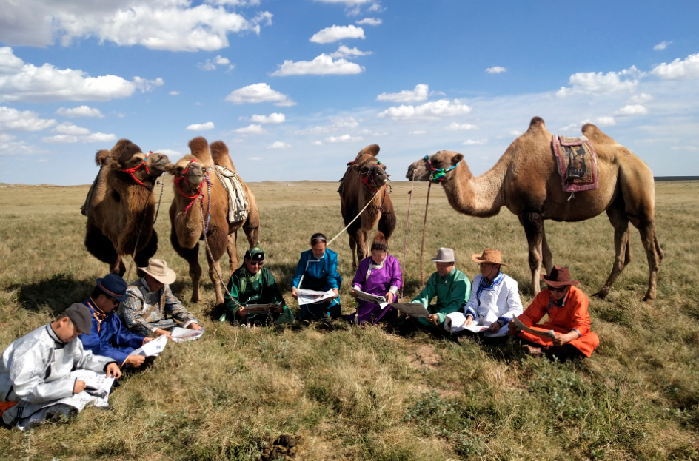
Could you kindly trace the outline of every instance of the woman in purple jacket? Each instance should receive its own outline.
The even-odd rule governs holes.
[[[371,245],[371,256],[361,261],[352,283],[351,295],[356,297],[356,289],[373,295],[384,296],[389,304],[395,300],[402,283],[400,263],[396,258],[388,254],[388,246],[385,237],[381,232],[377,232]],[[351,321],[357,314],[357,323],[362,324],[368,322],[376,324],[381,320],[387,320],[395,317],[395,313],[389,305],[382,310],[380,304],[362,300],[358,300],[357,312],[348,316]]]

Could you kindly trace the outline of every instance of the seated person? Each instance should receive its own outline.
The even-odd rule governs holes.
[[[339,300],[339,289],[343,279],[337,271],[337,253],[326,248],[326,237],[321,233],[316,233],[311,238],[311,249],[302,253],[294,276],[292,280],[292,296],[298,300],[298,288],[308,289],[323,292],[333,290],[334,296],[331,300],[317,303],[300,305],[301,311],[299,315],[299,320],[317,320],[328,316],[334,319],[339,317],[341,313],[341,308]]]
[[[17,426],[23,430],[55,415],[69,416],[78,412],[88,403],[96,403],[98,398],[85,392],[86,382],[76,377],[76,372],[87,370],[106,373],[110,377],[119,378],[121,373],[115,361],[111,358],[95,355],[90,351],[86,351],[78,337],[81,332],[90,332],[92,315],[89,308],[82,304],[76,303],[67,308],[57,319],[12,342],[2,354],[0,365],[0,415],[3,426]],[[69,398],[80,393],[80,399]],[[106,406],[106,397],[102,396],[102,400]]]
[[[513,321],[509,323],[510,332],[518,336],[524,340],[527,352],[533,355],[539,355],[543,352],[550,356],[554,355],[563,360],[584,355],[589,357],[599,344],[599,339],[597,335],[589,330],[590,320],[588,309],[589,300],[585,294],[576,286],[580,281],[570,279],[568,268],[558,266],[554,266],[550,275],[541,275],[548,287],[540,292],[523,314],[517,317],[523,324],[536,330],[548,331],[552,329],[555,333],[555,339],[541,337],[531,333],[519,330]],[[545,323],[537,324],[547,313],[549,317]]]
[[[431,260],[436,263],[437,272],[431,275],[421,293],[411,301],[415,303],[420,303],[427,309],[430,314],[428,318],[418,318],[419,325],[425,327],[437,327],[442,328],[447,315],[457,311],[468,300],[471,289],[471,284],[465,274],[455,267],[456,258],[453,250],[448,248],[440,248],[436,257]],[[436,304],[430,305],[431,300],[436,296],[437,300]]]
[[[120,367],[127,365],[139,368],[145,360],[144,356],[131,354],[134,350],[153,339],[131,332],[123,326],[121,321],[114,311],[126,297],[127,284],[121,277],[115,274],[108,274],[107,276],[97,279],[95,287],[90,298],[83,303],[91,310],[92,322],[91,331],[80,334],[80,339],[85,349],[91,351],[95,354],[105,356],[115,360]]]
[[[400,263],[396,258],[388,254],[388,245],[383,233],[377,231],[371,246],[371,256],[361,260],[352,283],[353,289],[350,294],[356,297],[354,289],[373,295],[384,296],[389,304],[393,302],[397,295],[402,283]],[[382,319],[387,320],[396,318],[395,311],[390,305],[382,309],[379,304],[363,300],[358,300],[357,311],[345,317],[353,322],[356,314],[358,324],[369,322],[376,324]]]
[[[227,317],[232,322],[236,320],[241,323],[248,324],[267,324],[271,321],[275,324],[289,323],[294,321],[294,315],[286,305],[276,283],[275,277],[267,268],[263,267],[265,256],[263,249],[256,247],[245,252],[244,262],[232,275],[227,288],[228,292],[224,296],[224,311],[221,321]],[[246,305],[251,304],[271,304],[279,304],[278,307],[270,309],[268,313],[251,314],[247,312]]]
[[[500,271],[501,267],[507,265],[501,262],[501,251],[494,249],[485,249],[481,255],[476,254],[472,255],[472,260],[479,264],[480,275],[476,275],[473,281],[473,288],[467,303],[463,307],[463,314],[460,312],[449,314],[445,323],[445,329],[452,333],[460,331],[465,327],[472,325],[487,326],[490,333],[496,333],[509,323],[512,318],[522,313],[523,308],[518,291],[518,282]]]
[[[195,317],[184,308],[181,303],[173,294],[169,286],[176,278],[175,272],[168,268],[165,261],[156,259],[150,259],[148,267],[138,268],[146,274],[126,290],[127,299],[119,305],[119,315],[126,325],[131,331],[141,335],[164,335],[171,339],[170,331],[176,326],[197,330],[201,329]]]

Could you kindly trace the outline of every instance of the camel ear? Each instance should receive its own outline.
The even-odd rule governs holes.
[[[458,153],[452,157],[452,165],[456,165],[457,164],[462,160],[464,159],[464,158],[463,154]]]
[[[371,155],[375,157],[377,156],[380,150],[380,148],[377,144],[373,144],[366,147],[359,152],[358,157],[363,154],[367,154]]]
[[[106,166],[110,159],[110,151],[106,149],[102,149],[97,151],[96,155],[96,159],[95,159],[97,166]]]

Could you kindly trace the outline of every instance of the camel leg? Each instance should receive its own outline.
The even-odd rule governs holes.
[[[349,236],[349,246],[351,251],[352,257],[352,265],[353,269],[356,269],[358,264],[357,259],[357,248],[356,250],[357,245],[355,240],[353,236]]]
[[[542,255],[542,243],[544,232],[543,219],[540,212],[532,211],[530,212],[525,212],[519,216],[520,222],[524,228],[529,247],[529,265],[532,275],[532,289],[535,296],[541,291],[540,282]]]
[[[245,233],[249,243],[249,247],[252,248],[256,246],[259,242],[259,216],[257,215],[257,211],[256,209],[254,217],[251,217],[252,211],[250,213],[247,219],[243,225],[244,234]]]
[[[154,230],[150,239],[144,247],[139,250],[136,254],[135,259],[136,272],[138,277],[142,277],[144,275],[140,269],[137,268],[148,266],[149,261],[155,254],[158,247],[158,238],[157,234]]]
[[[647,292],[643,299],[645,301],[650,301],[655,299],[656,295],[658,273],[659,271],[659,262],[660,256],[657,251],[658,244],[653,221],[645,221],[639,226],[637,226],[641,235],[641,239],[647,255],[649,270],[649,282]]]
[[[216,299],[216,305],[224,303],[221,285],[217,274],[221,274],[219,261],[228,247],[229,243],[228,234],[217,227],[210,228],[210,229],[207,240],[210,250],[206,252],[207,259],[209,266],[209,272],[210,278],[214,286]],[[235,260],[237,264],[237,253],[235,253]],[[227,283],[227,280],[222,280],[223,284]]]
[[[239,260],[237,252],[237,230],[232,234],[228,234],[228,242],[227,251],[229,258],[229,280],[232,276],[234,271],[238,268],[239,264]]]
[[[199,250],[199,245],[197,242],[192,249],[186,249],[179,244],[176,234],[173,229],[170,235],[171,244],[178,255],[187,261],[189,265],[189,272],[192,282],[192,294],[190,302],[194,303],[198,303],[200,299],[199,292],[199,285],[202,270],[198,260]]]
[[[613,207],[607,209],[608,218],[615,230],[615,260],[610,274],[607,280],[603,286],[594,296],[604,299],[608,294],[613,284],[618,277],[631,260],[630,255],[630,231],[628,218],[623,210]]]
[[[121,261],[121,257],[117,253],[112,242],[104,235],[98,227],[93,225],[88,220],[84,244],[89,253],[99,260],[108,264],[110,268],[110,272],[122,276],[125,272],[125,267]]]
[[[543,233],[542,240],[542,254],[544,266],[547,275],[551,273],[553,266],[552,257],[552,253],[548,245],[546,237],[545,228],[542,222],[542,229]]]
[[[118,254],[114,263],[110,265],[110,271],[111,273],[119,275],[121,277],[123,277],[126,270],[125,266],[123,262],[123,256]]]

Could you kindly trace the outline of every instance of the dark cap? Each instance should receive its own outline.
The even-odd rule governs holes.
[[[95,285],[106,295],[114,298],[120,301],[125,301],[127,297],[126,292],[127,288],[127,284],[123,279],[123,278],[115,274],[111,274],[111,273],[102,278],[98,278]]]
[[[90,334],[92,322],[92,315],[90,309],[82,303],[74,303],[65,310],[63,314],[69,318],[77,329],[83,334]]]
[[[264,252],[261,248],[257,247],[253,247],[255,248],[248,249],[245,254],[245,258],[247,258],[251,260],[252,261],[263,261],[265,258]]]

